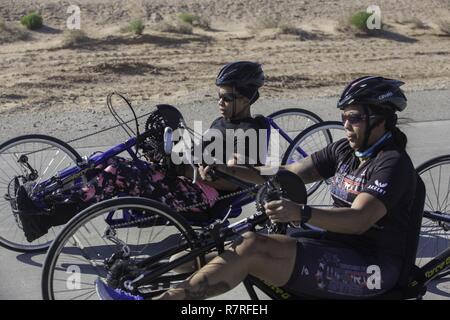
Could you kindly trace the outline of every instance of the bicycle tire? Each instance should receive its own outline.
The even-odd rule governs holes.
[[[437,211],[442,214],[450,216],[450,154],[435,157],[426,161],[418,166],[416,170],[424,182],[426,187],[426,191],[425,210],[432,211]],[[420,266],[426,263],[429,257],[434,257],[450,246],[450,224],[445,222],[428,219],[425,216],[422,222],[420,238],[416,256],[416,263]],[[438,279],[446,275],[444,272]],[[440,174],[438,179],[435,174]]]
[[[37,170],[44,173],[38,179],[43,179],[46,175],[47,170],[55,174],[59,167],[65,165],[75,165],[82,160],[78,152],[65,142],[51,136],[35,134],[16,137],[5,142],[0,145],[0,173],[2,177],[0,179],[0,188],[7,193],[9,193],[9,184],[12,180],[13,175],[23,173],[21,166],[14,167],[14,162],[17,162],[18,154],[22,153],[28,157],[34,156],[43,160],[49,160],[44,170]],[[38,252],[45,251],[48,247],[51,241],[47,235],[35,240],[31,243],[25,243],[26,240],[17,221],[11,223],[12,228],[11,233],[13,233],[12,238],[10,234],[6,235],[7,231],[11,231],[4,227],[0,236],[0,245],[11,250],[21,252]],[[4,196],[0,200],[0,224],[4,226],[11,217],[15,217],[11,212],[8,200]],[[45,153],[52,152],[56,150],[52,159],[43,158]],[[61,150],[64,154],[62,160],[56,157]],[[40,147],[35,150],[29,149],[35,144]],[[48,234],[52,234],[57,235],[53,227]],[[66,155],[69,161],[64,161]],[[37,167],[35,163],[32,167]],[[52,166],[55,162],[55,167]],[[49,173],[48,177],[52,176]]]
[[[289,108],[276,111],[267,116],[267,117],[272,119],[292,140],[300,133],[312,125],[323,122],[322,118],[316,114],[308,110],[303,109],[299,108]],[[287,140],[281,136],[279,141],[280,141],[279,147],[280,149],[278,153],[280,162],[282,160],[285,153],[289,146],[289,144]],[[269,146],[270,149],[270,143]]]
[[[292,163],[295,159],[299,158],[301,159],[302,157],[296,150],[298,146],[307,151],[308,155],[310,155],[314,152],[318,151],[325,147],[334,141],[334,130],[344,130],[342,123],[337,121],[324,121],[324,122],[316,124],[308,128],[299,134],[294,140],[287,150],[282,161],[282,164]],[[308,200],[315,204],[314,201],[310,196],[323,184],[323,181],[320,181],[307,185]],[[324,144],[322,145],[310,147],[307,141],[309,139],[313,139],[317,134],[319,139],[323,140]],[[331,203],[322,203],[325,205],[329,205]]]
[[[94,248],[92,237],[88,239],[84,233],[83,228],[87,230],[96,230],[99,235],[98,231],[94,224],[96,218],[106,223],[102,215],[105,213],[115,211],[121,208],[131,208],[159,215],[162,219],[166,219],[170,226],[174,226],[176,230],[188,243],[189,248],[194,248],[196,245],[196,235],[192,228],[184,218],[179,214],[171,210],[166,206],[158,202],[149,199],[136,197],[122,197],[108,200],[98,203],[82,211],[69,221],[55,239],[49,249],[43,266],[41,286],[43,299],[48,300],[56,300],[54,283],[60,284],[60,282],[69,281],[59,278],[61,273],[67,273],[64,270],[64,263],[65,253],[62,255],[63,249],[67,250],[69,258],[75,260],[74,253],[70,254],[74,249],[70,248],[70,240],[83,238],[83,242],[88,243],[91,247],[81,245],[82,256],[85,256],[88,251]],[[80,288],[76,290],[89,290],[89,286],[93,287],[93,283],[88,282],[88,272],[83,276],[83,283],[87,288]],[[143,255],[144,250],[151,247],[149,243],[144,242],[142,251],[135,250],[137,256],[139,254]],[[200,268],[202,259],[198,257],[194,265],[196,269]],[[101,268],[101,262],[98,262],[89,260],[90,264],[94,263],[95,266]],[[103,256],[101,252],[96,252],[93,258],[98,259]],[[127,236],[126,234],[127,241],[132,241],[128,239],[130,228],[126,228]],[[154,224],[151,228],[156,228],[162,226]],[[130,236],[136,236],[135,232]],[[59,272],[55,277],[55,271]],[[140,230],[142,230],[150,227],[145,227]],[[109,244],[104,240],[105,245]],[[138,239],[142,236],[140,233]],[[61,295],[67,294],[62,292]],[[91,221],[91,225],[87,224]]]

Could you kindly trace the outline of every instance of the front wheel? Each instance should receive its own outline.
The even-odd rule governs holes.
[[[44,299],[85,300],[98,299],[94,283],[100,279],[115,288],[124,289],[127,281],[134,279],[144,272],[154,270],[168,264],[173,256],[182,257],[196,246],[196,236],[193,230],[182,216],[158,202],[138,197],[123,197],[100,202],[82,211],[69,222],[55,239],[50,247],[44,264],[42,276],[42,294]],[[179,273],[170,268],[156,279],[137,288],[138,294],[145,297],[154,297],[185,279],[201,266],[201,257],[196,257],[188,263],[190,272]]]
[[[0,245],[12,250],[22,252],[36,252],[46,250],[53,239],[56,235],[60,227],[54,227],[49,230],[47,234],[31,242],[27,241],[23,232],[21,222],[17,214],[12,212],[11,201],[16,195],[18,185],[29,182],[37,184],[52,177],[64,169],[75,166],[82,161],[81,156],[68,144],[54,137],[43,135],[24,135],[9,140],[0,145],[0,190],[1,194],[0,203]]]

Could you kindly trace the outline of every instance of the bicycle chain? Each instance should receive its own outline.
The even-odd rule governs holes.
[[[222,196],[217,197],[212,200],[216,202],[229,198],[258,189],[262,186],[259,184],[254,186]],[[110,227],[112,230],[123,227],[130,227],[150,220],[154,217],[151,216],[147,217],[128,222],[126,222],[111,226]],[[186,212],[194,208],[209,204],[209,201],[205,201],[185,207],[180,208],[175,210],[177,213],[182,212]]]

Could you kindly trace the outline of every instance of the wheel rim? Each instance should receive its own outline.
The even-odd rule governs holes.
[[[313,127],[303,133],[291,148],[287,158],[286,163],[292,163],[300,160],[304,157],[296,150],[297,145],[309,155],[326,147],[329,143],[334,142],[345,137],[345,131],[342,125],[337,123],[327,123],[325,122]],[[331,181],[329,178],[328,180],[307,184],[306,186],[308,194],[308,202],[310,205],[321,206],[331,206],[333,202],[330,191]]]
[[[307,128],[322,121],[318,116],[307,113],[300,110],[295,111],[295,109],[291,111],[281,112],[272,114],[267,117],[271,118],[293,141],[296,136]],[[280,162],[284,154],[290,145],[288,141],[280,135],[279,140],[279,152],[276,153],[280,156],[278,160]],[[271,147],[269,143],[269,154],[271,154]]]
[[[158,223],[152,223],[144,228],[123,228],[117,230],[117,237],[131,248],[131,260],[138,261],[157,253],[161,249],[176,245],[186,238],[187,232],[184,227],[162,210],[153,207],[130,203],[125,205],[111,205],[85,216],[81,221],[67,226],[55,241],[56,249],[51,248],[44,267],[44,272],[48,272],[46,291],[50,299],[98,299],[95,290],[94,281],[98,278],[105,280],[107,272],[105,268],[104,259],[109,257],[120,248],[109,240],[101,236],[108,225],[105,220],[106,216],[114,211],[115,217],[119,217],[124,208],[150,212],[160,218]],[[139,290],[148,291],[154,287],[144,287]],[[164,219],[163,224],[160,219]]]
[[[12,249],[28,251],[41,250],[47,248],[49,244],[59,231],[61,227],[54,227],[49,229],[49,233],[36,240],[31,243],[27,242],[20,227],[20,222],[17,217],[12,214],[9,201],[5,199],[5,194],[11,191],[11,182],[14,176],[28,174],[30,170],[20,165],[17,161],[21,155],[26,155],[29,159],[28,163],[40,173],[35,181],[37,183],[50,177],[57,173],[58,171],[75,165],[77,161],[77,156],[63,146],[53,141],[40,138],[27,138],[25,139],[19,139],[3,146],[0,151],[0,191],[1,195],[0,202],[0,242],[7,247]]]
[[[419,171],[419,173],[426,186],[426,194],[424,210],[429,211],[437,211],[447,216],[450,216],[450,156],[437,162],[433,163]],[[424,217],[422,223],[420,236],[416,259],[416,265],[422,266],[450,246],[450,223],[441,223],[437,221],[433,221]]]

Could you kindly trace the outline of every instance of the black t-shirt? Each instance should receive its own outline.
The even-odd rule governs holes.
[[[367,231],[360,235],[349,235],[330,232],[326,233],[326,239],[342,242],[347,245],[371,255],[386,254],[404,257],[407,244],[406,237],[408,232],[410,207],[414,197],[417,177],[413,164],[406,152],[398,148],[393,142],[391,138],[382,145],[376,154],[358,168],[360,163],[346,139],[343,139],[331,144],[322,150],[312,155],[313,162],[320,175],[324,178],[331,178],[331,193],[335,207],[351,207],[353,201],[359,193],[364,192],[371,194],[382,202],[387,210],[386,215]]]
[[[222,117],[215,119],[211,125],[209,130],[204,134],[203,149],[208,154],[219,159],[222,159],[222,163],[227,163],[228,159],[233,158],[234,153],[246,156],[242,160],[247,164],[264,165],[267,151],[267,126],[262,115],[254,118],[250,117],[238,120],[228,120]],[[208,132],[211,133],[210,129],[216,129],[220,136],[214,135],[208,136]],[[222,145],[222,155],[214,146]],[[230,143],[227,151],[227,141],[232,140]]]

